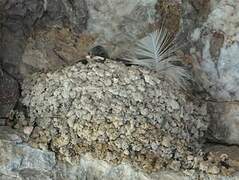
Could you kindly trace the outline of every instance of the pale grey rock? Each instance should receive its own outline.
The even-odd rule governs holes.
[[[119,180],[123,179],[128,180],[133,179],[146,180],[151,179],[150,177],[145,174],[141,172],[138,172],[133,169],[129,166],[125,164],[124,164],[117,166],[113,166],[103,161],[93,159],[92,157],[86,155],[82,157],[79,165],[77,166],[71,166],[59,165],[60,170],[61,168],[65,169],[65,172],[58,171],[56,175],[57,175],[57,179],[67,179],[76,180],[77,178],[88,179],[92,180],[94,179],[101,180],[99,179],[106,180]]]
[[[201,26],[194,28],[194,30],[191,34],[191,40],[195,43],[193,47],[191,47],[191,54],[195,60],[194,64],[194,68],[198,82],[201,82],[202,86],[209,92],[215,103],[211,103],[213,107],[211,112],[212,116],[212,120],[209,129],[210,137],[216,141],[231,144],[239,144],[238,125],[239,118],[238,113],[239,87],[239,73],[238,69],[239,65],[238,59],[239,55],[239,29],[237,24],[239,23],[239,6],[238,2],[224,0],[220,1],[214,0],[210,2],[210,10],[207,17]],[[216,101],[221,101],[217,103]]]
[[[192,34],[192,40],[202,43],[202,50],[201,59],[196,59],[200,62],[201,70],[205,72],[203,79],[204,79],[203,83],[207,89],[215,99],[229,101],[238,100],[239,96],[238,91],[239,86],[238,84],[239,74],[237,70],[238,68],[238,53],[239,45],[238,47],[239,37],[237,24],[239,23],[238,17],[239,4],[235,1],[229,1],[223,0],[221,1],[212,1],[211,11],[206,21],[201,28],[196,28]],[[192,51],[196,57],[196,52]]]
[[[0,126],[0,132],[1,130],[0,137],[1,140],[10,141],[16,144],[22,143],[23,141],[23,139],[20,134],[15,131],[12,129],[8,127],[4,126]]]
[[[21,177],[16,175],[12,175],[6,174],[7,175],[3,174],[0,173],[0,179],[7,180],[22,180],[22,178]]]
[[[43,171],[51,171],[55,165],[56,161],[55,158],[54,153],[50,152],[46,152],[28,147],[23,145],[18,147],[23,148],[23,152],[25,152],[24,158],[22,159],[21,164],[19,169],[33,169]]]
[[[176,173],[175,175],[175,172],[168,171],[164,172],[164,171],[158,174],[153,176],[153,179],[159,179],[174,180],[191,180],[191,179],[196,177],[192,176],[187,176],[181,173]]]
[[[37,170],[29,169],[23,169],[25,170],[21,170],[19,173],[20,176],[22,180],[53,180],[52,176],[51,175],[51,171],[50,173],[42,172]]]
[[[146,32],[147,27],[149,23],[148,18],[150,13],[153,17],[155,13],[155,6],[158,0],[116,0],[112,1],[104,0],[88,0],[87,2],[89,13],[89,17],[87,31],[98,36],[95,43],[103,45],[109,49],[110,55],[116,57],[125,51],[133,40],[134,41],[137,36],[141,35]]]
[[[25,179],[22,177],[27,176],[26,178],[31,179],[35,179],[32,177],[47,177],[43,174],[50,174],[56,164],[56,161],[54,153],[40,150],[32,148],[26,144],[22,143],[22,141],[18,141],[16,142],[15,138],[13,139],[14,136],[20,139],[20,135],[15,131],[7,127],[1,127],[0,140],[0,172],[3,176],[7,176],[9,179],[14,178]],[[44,178],[39,178],[42,179]]]
[[[130,166],[126,164],[122,164],[117,166],[114,166],[103,161],[96,160],[91,157],[87,155],[83,156],[81,161],[79,165],[77,166],[70,166],[59,164],[58,169],[59,167],[59,170],[63,169],[66,171],[57,171],[56,178],[57,179],[61,180],[65,179],[76,180],[80,178],[80,179],[99,180],[156,180],[160,179],[167,180],[190,180],[192,177],[186,175],[182,173],[179,173],[171,171],[161,171],[163,172],[149,174],[143,173],[134,169]]]
[[[239,135],[238,131],[239,125],[238,127],[239,117],[239,104],[236,102],[225,102],[223,103],[211,103],[211,107],[212,109],[210,110],[211,116],[211,121],[209,127],[210,132],[211,132],[209,136],[210,137],[212,141],[221,142],[231,144],[239,144],[239,140],[238,139]]]
[[[59,170],[54,178],[61,180],[68,179],[72,180],[76,180],[80,178],[84,179],[95,180],[152,180],[183,180],[202,179],[217,180],[215,179],[226,180],[238,180],[238,174],[229,177],[225,176],[215,175],[209,175],[202,173],[197,172],[191,173],[184,172],[166,171],[156,172],[158,173],[146,174],[135,170],[127,164],[123,164],[116,166],[97,160],[93,159],[87,155],[82,157],[81,163],[77,166],[62,165],[62,164],[58,165]]]

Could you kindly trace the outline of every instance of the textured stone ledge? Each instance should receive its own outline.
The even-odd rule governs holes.
[[[56,164],[54,153],[33,148],[22,142],[24,139],[21,134],[8,127],[0,127],[0,179],[9,180],[23,180],[27,179],[32,180],[63,180],[67,179],[72,180],[82,180],[86,179],[91,180],[136,180],[156,180],[160,179],[167,180],[179,180],[202,179],[216,180],[220,179],[225,180],[237,180],[239,176],[237,173],[233,176],[226,176],[210,175],[196,171],[186,171],[182,172],[168,171],[161,171],[156,173],[148,174],[138,171],[126,164],[122,164],[115,166],[110,163],[92,158],[91,156],[87,155],[82,156],[78,164],[74,165],[70,165],[66,163],[58,162]]]

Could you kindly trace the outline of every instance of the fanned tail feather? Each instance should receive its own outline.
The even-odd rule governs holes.
[[[175,39],[165,28],[161,28],[161,29],[150,33],[145,37],[141,39],[136,43],[135,48],[133,54],[135,54],[131,57],[126,59],[132,64],[143,66],[145,66],[149,68],[154,69],[162,74],[169,80],[173,82],[178,84],[180,87],[184,87],[187,80],[188,79],[190,79],[190,75],[187,72],[184,67],[173,64],[173,62],[179,61],[179,60],[175,54],[178,49],[179,46],[177,44]]]

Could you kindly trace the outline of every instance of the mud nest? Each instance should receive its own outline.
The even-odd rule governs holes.
[[[134,166],[147,171],[157,171],[161,169],[170,168],[176,170],[182,168],[186,169],[191,168],[195,165],[193,159],[200,151],[203,140],[204,133],[207,129],[208,123],[207,108],[206,104],[199,101],[193,102],[188,100],[187,98],[176,86],[165,81],[155,72],[142,68],[134,66],[126,66],[123,64],[109,60],[103,63],[90,61],[86,64],[79,63],[53,72],[45,73],[38,73],[25,80],[23,84],[22,102],[27,108],[28,118],[18,122],[18,126],[22,127],[35,126],[30,136],[29,141],[33,146],[54,151],[59,159],[73,163],[78,161],[81,154],[89,153],[93,156],[116,164],[127,162]],[[192,161],[188,160],[191,156]]]

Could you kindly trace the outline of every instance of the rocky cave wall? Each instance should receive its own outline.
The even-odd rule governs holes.
[[[237,26],[238,20],[238,3],[231,1],[202,0],[198,1],[158,1],[154,0],[148,1],[139,0],[135,1],[122,1],[118,0],[113,2],[106,1],[69,1],[65,0],[57,1],[6,1],[1,1],[1,53],[0,58],[3,71],[3,76],[1,86],[1,112],[0,117],[5,117],[8,111],[13,108],[19,95],[18,86],[16,79],[21,81],[24,77],[37,71],[45,71],[59,67],[68,65],[84,57],[89,49],[95,45],[100,44],[106,47],[112,57],[120,56],[130,45],[132,40],[128,35],[135,37],[139,37],[146,32],[148,14],[156,14],[159,20],[164,18],[167,19],[165,26],[172,32],[179,32],[180,37],[186,39],[183,56],[186,64],[191,67],[195,80],[202,88],[208,92],[213,100],[212,106],[216,106],[212,112],[212,122],[210,128],[214,133],[214,140],[234,144],[238,143],[238,136],[237,125],[238,117],[237,113],[238,107],[238,67],[238,30]],[[217,131],[218,127],[220,129],[226,129],[227,133]],[[8,97],[8,102],[6,102],[4,97]],[[7,89],[14,89],[8,92]]]
[[[11,1],[5,0],[0,2],[0,30],[1,28],[0,38],[1,42],[0,49],[1,74],[0,103],[1,108],[0,113],[0,117],[4,118],[7,117],[10,111],[15,105],[19,96],[20,90],[19,84],[25,75],[34,72],[44,65],[45,65],[43,61],[37,62],[30,60],[32,62],[25,62],[23,56],[25,49],[27,46],[27,41],[33,32],[46,28],[49,26],[57,26],[62,27],[67,26],[71,28],[76,32],[79,33],[86,29],[86,27],[88,16],[88,10],[85,1],[45,1],[41,0]],[[52,66],[57,64],[61,65],[63,63],[58,58]]]
[[[239,5],[237,1],[217,0],[172,0],[168,1],[158,0],[117,0],[113,1],[101,0],[34,0],[1,0],[0,5],[0,60],[1,64],[0,77],[0,124],[5,125],[5,121],[9,116],[9,112],[16,106],[21,90],[20,85],[23,79],[35,72],[44,72],[70,65],[85,56],[87,52],[92,46],[100,44],[106,47],[113,58],[119,56],[131,43],[128,34],[138,38],[146,32],[148,12],[152,14],[156,13],[156,17],[160,20],[165,16],[167,20],[165,25],[172,33],[179,32],[179,36],[187,42],[183,50],[184,63],[191,69],[196,81],[211,97],[205,102],[211,107],[210,111],[211,121],[208,132],[208,138],[210,142],[229,144],[239,144],[238,124],[239,118],[238,113],[239,109],[238,100],[238,81],[239,77],[238,66],[238,41]]]

